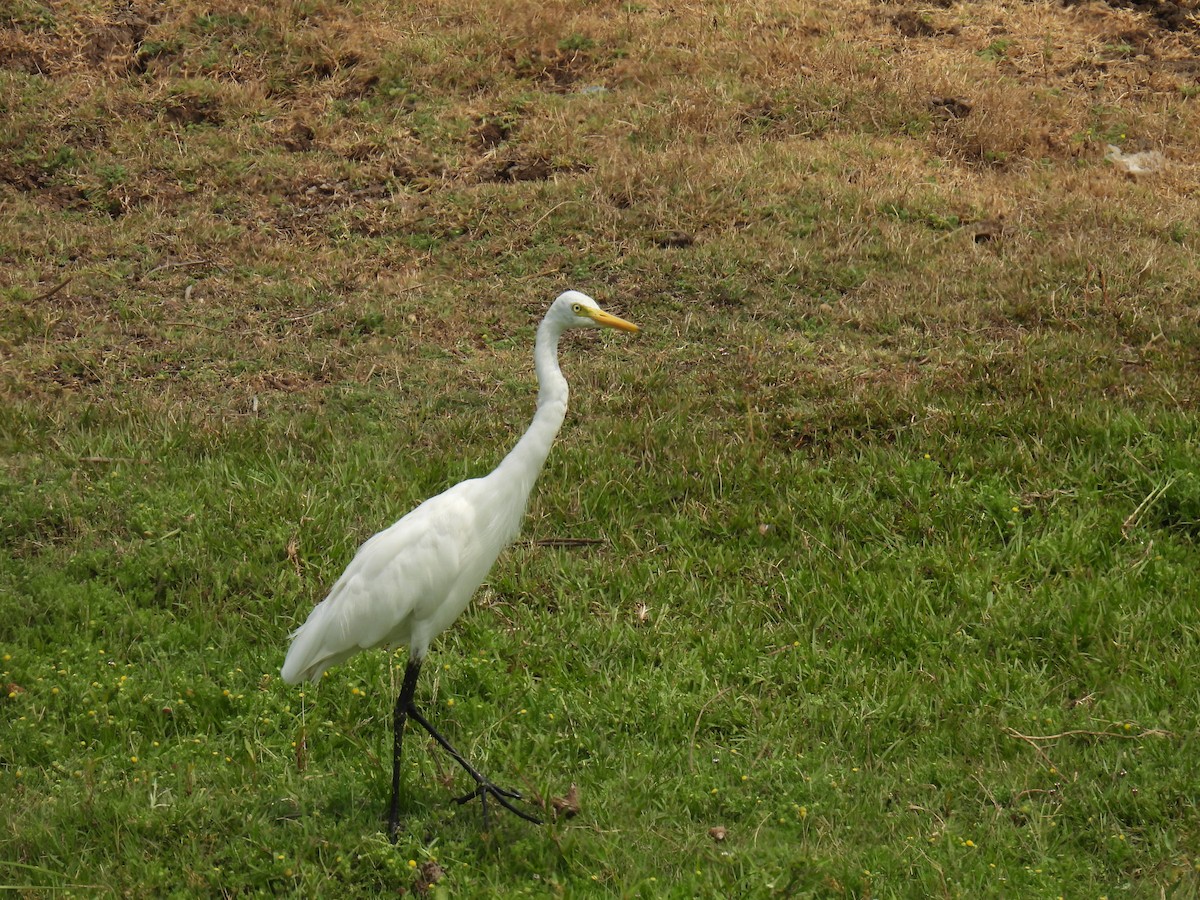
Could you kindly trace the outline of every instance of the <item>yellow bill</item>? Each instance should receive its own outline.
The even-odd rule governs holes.
[[[588,311],[589,316],[599,325],[616,329],[628,332],[638,332],[640,327],[626,320],[602,310],[597,309]]]

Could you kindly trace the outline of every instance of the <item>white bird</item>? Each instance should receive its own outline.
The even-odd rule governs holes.
[[[419,669],[432,641],[460,615],[502,551],[519,533],[528,498],[565,417],[569,389],[558,363],[558,344],[565,329],[601,326],[636,333],[638,326],[602,310],[590,296],[570,290],[555,299],[538,329],[534,354],[539,391],[536,414],[521,440],[489,475],[461,482],[425,502],[363,544],[326,597],[295,632],[280,675],[287,684],[319,680],[326,669],[365,649],[408,646],[409,654],[401,691],[394,707],[392,789],[388,817],[389,833],[394,841],[399,823],[398,799],[401,746],[407,718],[414,718],[475,779],[476,789],[456,801],[463,804],[477,795],[481,800],[486,831],[488,795],[519,816],[540,825],[540,821],[510,804],[521,795],[495,786],[460,755],[417,710],[414,698]]]

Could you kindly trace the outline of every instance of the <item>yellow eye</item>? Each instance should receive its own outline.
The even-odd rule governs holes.
[[[582,306],[576,302],[572,307],[574,313],[577,315],[581,314]]]

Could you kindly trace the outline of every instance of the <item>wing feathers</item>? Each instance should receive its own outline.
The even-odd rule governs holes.
[[[477,527],[477,480],[464,482],[422,504],[393,525],[366,540],[324,600],[315,607],[304,624],[295,631],[281,674],[287,683],[319,679],[325,670],[365,648],[407,645],[422,655],[430,641],[460,614],[504,545],[493,540],[495,549],[482,545]]]

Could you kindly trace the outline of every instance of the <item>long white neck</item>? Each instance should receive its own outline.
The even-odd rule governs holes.
[[[535,369],[539,385],[537,409],[530,426],[516,445],[491,474],[499,489],[524,498],[528,496],[544,464],[554,440],[564,421],[569,393],[567,383],[558,364],[558,345],[562,329],[547,318],[539,326],[534,350]]]

